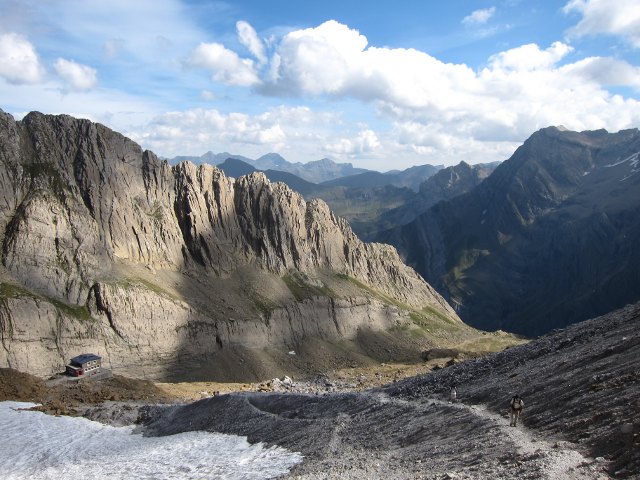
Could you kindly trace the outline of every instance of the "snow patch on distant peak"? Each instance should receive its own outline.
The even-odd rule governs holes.
[[[630,178],[636,174],[640,172],[640,152],[637,152],[629,156],[612,164],[604,165],[604,168],[610,168],[618,166],[627,163],[629,164],[631,168],[629,172],[619,180],[622,182]]]
[[[640,155],[640,152],[637,152],[624,159],[611,164],[604,165],[604,168],[609,168],[617,166],[622,164],[628,162],[632,165],[631,166],[635,168],[638,164],[639,159]]]

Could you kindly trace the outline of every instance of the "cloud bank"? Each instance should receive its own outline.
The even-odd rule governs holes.
[[[568,0],[558,13],[575,24],[549,43],[514,44],[495,51],[475,65],[443,60],[440,56],[415,48],[396,48],[372,44],[362,31],[332,19],[308,28],[275,27],[259,32],[247,20],[235,20],[230,5],[202,3],[215,18],[227,18],[224,31],[203,28],[180,0],[128,2],[74,4],[25,0],[34,10],[43,9],[36,29],[20,31],[16,22],[0,25],[17,30],[0,33],[0,101],[18,113],[30,107],[53,113],[70,113],[96,119],[121,131],[164,156],[226,150],[251,156],[275,150],[293,160],[309,160],[327,156],[373,168],[386,169],[391,158],[397,164],[477,162],[506,159],[522,141],[538,128],[561,124],[576,130],[606,128],[613,131],[640,125],[640,67],[620,54],[640,47],[640,9],[637,0]],[[506,18],[504,3],[454,18],[458,34],[475,41],[486,31],[508,31],[498,20]],[[603,55],[584,55],[580,39],[596,36],[622,42]],[[62,32],[48,37],[42,32]]]
[[[568,31],[569,37],[578,38],[584,36],[603,34],[622,37],[635,48],[640,48],[640,3],[636,0],[570,0],[562,10],[566,13],[579,13],[582,17],[578,24],[573,27]]]

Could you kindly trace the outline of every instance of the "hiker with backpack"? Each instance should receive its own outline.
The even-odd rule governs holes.
[[[516,427],[517,423],[519,417],[524,405],[523,401],[517,393],[512,398],[510,402],[511,410],[511,419],[510,426]]]
[[[455,385],[452,385],[450,389],[450,393],[449,398],[450,403],[455,403],[457,400],[457,393]]]

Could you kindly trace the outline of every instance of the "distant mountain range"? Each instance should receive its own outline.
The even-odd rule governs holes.
[[[304,196],[311,194],[321,188],[316,184],[305,180],[293,174],[287,172],[271,169],[261,170],[246,162],[235,158],[229,158],[216,166],[229,177],[238,178],[255,172],[262,171],[271,182],[283,182],[291,188]]]
[[[293,174],[273,169],[262,170],[270,181],[284,183],[301,194],[308,200],[319,198],[327,202],[334,212],[348,220],[356,233],[363,239],[373,239],[377,232],[409,222],[433,204],[442,199],[447,199],[469,190],[477,185],[494,167],[485,165],[469,166],[463,162],[459,166],[442,169],[428,165],[413,167],[404,171],[385,174],[371,171],[318,184],[307,181]],[[253,165],[236,158],[229,158],[217,165],[228,176],[237,178],[260,170]],[[397,186],[412,177],[416,179],[427,177],[419,185],[420,192],[416,192],[406,186]]]
[[[307,181],[314,183],[319,183],[332,180],[343,177],[359,174],[370,171],[366,169],[353,167],[352,163],[338,163],[326,158],[320,160],[303,163],[298,162],[294,163],[288,161],[276,153],[269,153],[260,157],[255,160],[239,155],[231,154],[227,152],[215,154],[209,151],[201,156],[182,156],[174,157],[168,161],[172,164],[176,164],[182,161],[190,161],[194,163],[201,164],[219,165],[229,159],[240,160],[252,166],[257,170],[263,171],[268,170],[276,170],[293,174]]]
[[[536,132],[506,161],[477,186],[463,195],[435,204],[411,222],[378,235],[376,240],[396,245],[404,259],[447,297],[465,321],[484,329],[501,329],[535,335],[607,312],[640,299],[640,148],[640,132],[635,129],[612,134],[602,130],[578,133],[550,127]],[[389,216],[399,213],[391,210]]]
[[[305,163],[298,162],[294,163],[288,161],[276,153],[269,153],[254,160],[246,157],[225,152],[216,154],[210,151],[200,156],[178,156],[168,160],[172,164],[177,164],[182,161],[190,161],[197,164],[208,164],[217,166],[229,159],[241,161],[251,166],[257,171],[277,171],[289,173],[309,182],[328,186],[365,187],[381,187],[391,185],[399,188],[406,187],[418,192],[420,184],[440,170],[445,167],[441,165],[426,165],[414,166],[402,171],[396,170],[384,173],[366,169],[354,167],[351,163],[338,163],[326,158]]]
[[[426,165],[414,166],[402,171],[395,170],[390,172],[382,173],[375,171],[366,171],[362,173],[354,175],[342,177],[332,180],[321,183],[326,186],[362,187],[382,187],[390,185],[396,187],[401,188],[405,187],[418,192],[421,183],[428,179],[445,167],[442,165],[435,166],[427,164]]]
[[[184,161],[190,161],[197,164],[204,164],[217,165],[223,162],[229,158],[237,159],[249,163],[253,161],[252,159],[239,155],[232,154],[228,152],[216,153],[209,151],[200,156],[177,156],[169,160],[169,163],[174,165]]]

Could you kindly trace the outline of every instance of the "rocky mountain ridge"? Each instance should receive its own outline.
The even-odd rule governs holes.
[[[409,224],[387,232],[377,239],[395,245],[407,261],[455,305],[462,318],[481,328],[506,330],[535,335],[607,312],[640,299],[640,255],[637,246],[640,240],[640,169],[637,162],[640,149],[640,132],[636,129],[610,133],[603,131],[572,132],[550,126],[533,134],[516,152],[477,187],[468,193],[432,207]]]
[[[379,234],[393,228],[408,224],[431,207],[441,201],[450,199],[468,192],[477,186],[492,173],[499,163],[470,165],[462,160],[458,165],[443,168],[419,184],[417,193],[408,198],[406,202],[396,207],[383,212],[375,218],[363,224],[356,222],[353,226],[363,240],[367,241],[375,241]]]
[[[363,328],[382,332],[400,325],[420,333],[406,336],[415,349],[434,340],[415,321],[468,332],[449,305],[412,270],[404,265],[392,246],[361,243],[344,220],[334,215],[323,201],[307,201],[281,183],[271,184],[262,172],[231,180],[215,167],[184,162],[173,167],[125,137],[101,125],[63,115],[54,116],[31,113],[18,123],[8,114],[0,113],[0,225],[2,248],[0,320],[0,364],[44,376],[61,367],[70,356],[89,349],[106,357],[107,364],[116,370],[133,367],[133,374],[163,376],[171,364],[183,368],[200,358],[221,365],[227,352],[244,352],[248,349],[283,350],[299,346],[310,338],[356,341]],[[256,357],[240,376],[256,376],[269,353]],[[359,345],[355,355],[366,356]]]
[[[369,172],[319,184],[311,183],[290,173],[269,169],[262,171],[271,182],[283,182],[309,200],[317,198],[324,200],[336,214],[346,219],[356,234],[365,241],[374,241],[378,233],[410,222],[433,205],[442,200],[446,200],[465,193],[475,187],[495,169],[496,164],[478,164],[472,166],[463,162],[455,166],[444,168],[427,165],[412,167],[401,172],[389,173]],[[229,158],[217,165],[227,176],[238,177],[260,171],[250,164],[235,158]]]

